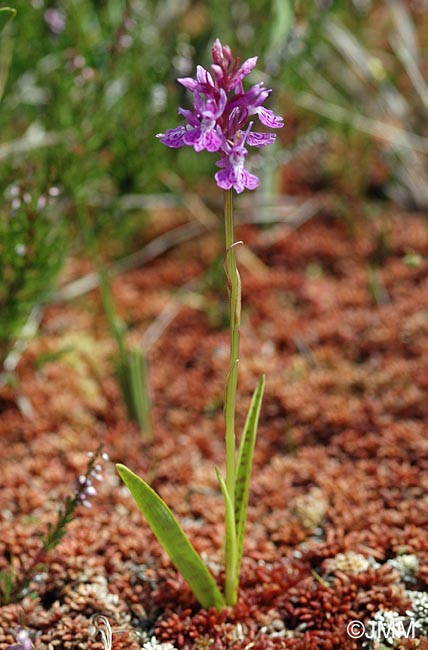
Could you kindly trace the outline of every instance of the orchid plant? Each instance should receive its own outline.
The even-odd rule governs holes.
[[[244,91],[243,81],[256,66],[257,57],[248,58],[241,66],[238,59],[233,59],[231,50],[217,39],[213,46],[211,72],[201,66],[197,67],[196,78],[181,78],[177,81],[193,94],[193,110],[178,108],[186,123],[157,136],[163,144],[174,149],[189,145],[197,152],[204,150],[219,154],[215,181],[224,192],[225,244],[226,250],[225,268],[228,286],[230,314],[230,351],[224,405],[226,456],[226,479],[216,470],[225,505],[225,585],[224,596],[168,506],[147,483],[122,464],[117,465],[118,472],[143,513],[157,538],[187,582],[203,607],[222,609],[225,605],[232,606],[237,602],[241,561],[243,550],[250,480],[256,435],[265,381],[262,377],[253,395],[237,454],[236,450],[235,419],[239,356],[241,301],[241,282],[236,260],[236,242],[234,237],[233,190],[240,194],[244,189],[255,190],[260,180],[245,168],[249,147],[263,147],[275,142],[275,133],[261,133],[253,130],[254,121],[250,118],[256,116],[263,125],[275,129],[283,126],[283,119],[263,106],[271,91],[261,81]]]

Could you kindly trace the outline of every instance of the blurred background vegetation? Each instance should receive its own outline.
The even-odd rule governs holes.
[[[428,203],[426,122],[428,109],[427,65],[428,9],[427,1],[373,0],[239,0],[235,2],[180,0],[22,0],[10,4],[17,13],[0,34],[0,153],[2,201],[0,211],[0,362],[36,304],[46,299],[67,256],[89,246],[115,258],[131,252],[144,238],[144,209],[166,193],[162,172],[172,168],[187,188],[207,188],[213,173],[213,157],[186,150],[171,151],[159,144],[154,135],[178,124],[177,107],[188,103],[184,89],[176,83],[176,77],[192,75],[197,63],[209,64],[211,43],[218,36],[243,58],[259,55],[256,77],[274,90],[271,106],[286,116],[286,128],[272,157],[261,165],[276,177],[263,179],[268,192],[293,193],[294,183],[287,183],[290,168],[300,169],[305,186],[311,191],[330,190],[346,201],[382,201],[391,197],[410,208],[425,208]]]

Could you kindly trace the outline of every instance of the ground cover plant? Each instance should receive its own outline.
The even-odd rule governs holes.
[[[23,3],[1,33],[2,141],[0,145],[3,203],[0,213],[0,330],[3,367],[0,376],[0,650],[63,649],[269,650],[423,648],[428,645],[427,438],[428,238],[423,201],[408,201],[411,175],[400,180],[400,163],[412,160],[385,155],[385,139],[360,134],[351,114],[343,125],[301,107],[302,92],[321,95],[326,82],[337,84],[341,103],[355,87],[355,62],[378,57],[388,77],[384,84],[364,82],[350,99],[363,111],[379,110],[378,98],[404,97],[415,134],[426,109],[412,99],[415,81],[422,92],[423,66],[427,26],[420,2],[293,3],[239,2],[231,15],[218,3],[68,1]],[[185,537],[167,539],[167,529],[150,520],[147,493],[164,517],[167,503]],[[233,429],[251,432],[252,478],[235,449]],[[274,139],[258,133],[259,117],[279,127],[275,114],[286,115],[286,128],[278,130],[276,147],[249,148]],[[200,573],[190,576],[180,567],[182,539],[190,540]],[[116,472],[116,462],[127,480],[135,475],[146,521]],[[215,41],[213,70],[193,69],[207,59],[217,34],[242,57],[235,66],[229,49]],[[393,180],[407,190],[402,205],[388,201]],[[199,591],[201,572],[210,576],[211,597]],[[344,64],[339,71],[332,47],[341,51],[352,72]],[[232,489],[245,474],[244,494]],[[184,106],[177,129],[176,105]],[[104,453],[102,481],[98,454]],[[373,112],[387,124],[391,116]],[[150,383],[144,397],[137,388]],[[261,55],[254,71],[254,51]],[[402,54],[410,46],[411,61]]]
[[[380,274],[391,301],[377,306],[368,288],[366,265],[373,242],[366,228],[355,239],[343,224],[330,216],[313,220],[294,233],[286,231],[269,244],[268,232],[251,225],[238,226],[237,236],[251,243],[267,269],[263,277],[243,267],[243,326],[238,422],[243,423],[251,392],[263,367],[268,377],[256,448],[238,606],[218,614],[201,608],[144,523],[128,495],[120,489],[113,467],[108,462],[91,510],[83,508],[33,586],[39,596],[1,607],[2,645],[12,644],[18,627],[28,630],[36,647],[46,647],[54,641],[66,648],[80,644],[99,647],[101,637],[89,638],[92,615],[101,614],[109,620],[115,647],[141,647],[153,637],[176,648],[197,647],[213,639],[217,647],[333,647],[358,648],[345,632],[348,620],[370,621],[377,611],[414,612],[418,636],[424,636],[424,597],[427,582],[426,507],[426,377],[424,356],[428,342],[425,317],[426,263],[411,267],[404,259],[409,249],[425,257],[427,245],[424,223],[418,215],[402,215],[389,213],[391,248]],[[227,333],[210,324],[208,314],[185,302],[170,327],[170,337],[159,340],[150,355],[157,442],[147,448],[138,429],[128,423],[114,375],[104,372],[98,383],[94,378],[94,357],[98,368],[109,368],[109,336],[101,306],[88,310],[82,302],[48,308],[41,336],[32,342],[18,367],[20,388],[2,387],[2,449],[5,470],[0,498],[3,569],[12,553],[18,573],[39,551],[38,536],[55,517],[57,506],[84,467],[88,441],[101,436],[113,460],[127,463],[162,495],[213,572],[221,575],[224,507],[212,465],[224,468],[222,384],[227,365]],[[120,310],[130,310],[136,287],[143,297],[137,325],[141,334],[153,316],[153,303],[158,292],[173,301],[174,287],[196,275],[208,264],[207,254],[221,254],[221,240],[213,232],[197,244],[189,243],[146,267],[118,277],[113,286]],[[91,339],[91,358],[81,350],[54,355],[69,342],[77,319],[87,336],[96,329],[100,336]],[[14,396],[26,396],[33,408],[31,418],[20,411]]]

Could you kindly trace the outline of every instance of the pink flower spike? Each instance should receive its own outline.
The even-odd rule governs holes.
[[[258,115],[260,123],[275,129],[283,127],[283,118],[262,106],[271,92],[262,82],[254,84],[245,92],[243,81],[254,69],[258,60],[257,56],[246,59],[240,66],[239,58],[233,59],[231,50],[217,38],[213,44],[211,72],[201,65],[197,65],[195,78],[186,77],[178,79],[179,83],[192,92],[193,96],[192,110],[179,109],[179,113],[185,120],[185,124],[157,135],[162,143],[172,148],[190,146],[197,152],[204,150],[211,152],[219,152],[220,160],[216,163],[220,170],[215,173],[216,183],[223,189],[234,189],[239,193],[246,189],[255,189],[259,181],[257,177],[246,170],[244,164],[248,151],[246,145],[261,148],[274,143],[276,138],[275,134],[252,132],[251,115]]]

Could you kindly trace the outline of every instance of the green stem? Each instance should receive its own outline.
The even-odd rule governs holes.
[[[236,463],[235,456],[236,443],[235,438],[235,419],[239,356],[240,328],[241,302],[241,284],[240,277],[237,267],[234,234],[233,209],[233,197],[232,190],[226,190],[224,196],[225,235],[226,257],[226,272],[228,285],[230,316],[230,349],[229,366],[226,384],[224,414],[225,418],[226,458],[226,486],[229,502],[230,512],[234,512]],[[238,579],[235,560],[236,552],[236,539],[228,539],[226,543],[226,578],[225,593],[227,605],[232,605],[236,603],[238,587]]]
[[[226,445],[226,485],[233,505],[235,488],[235,418],[239,355],[240,325],[241,299],[241,283],[236,261],[234,234],[232,190],[226,190],[224,197],[226,263],[226,271],[228,284],[230,317],[230,349],[229,366],[226,385],[224,413],[225,411]]]

